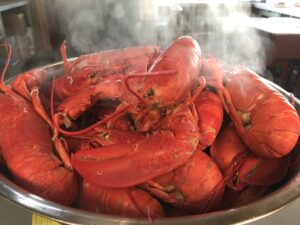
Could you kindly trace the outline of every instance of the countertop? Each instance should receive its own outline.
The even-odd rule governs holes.
[[[300,18],[300,6],[289,5],[281,6],[271,3],[255,3],[253,4],[254,8],[255,8],[272,12],[278,13],[284,16],[288,16]]]
[[[5,200],[0,198],[0,225],[60,225],[59,223],[34,215],[33,217],[30,211],[25,210],[10,203]],[[296,225],[300,224],[300,215],[299,211],[300,207],[300,197],[282,209],[273,214],[259,220],[247,224],[250,225],[285,225],[283,224],[292,225]]]

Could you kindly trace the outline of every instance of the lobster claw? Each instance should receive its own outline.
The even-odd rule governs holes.
[[[162,133],[151,136],[134,144],[118,144],[91,150],[83,150],[75,153],[72,158],[72,163],[76,171],[84,178],[92,183],[105,187],[110,187],[121,188],[133,186],[144,182],[160,175],[167,173],[184,164],[192,155],[194,150],[194,146],[186,147],[173,140],[175,139],[171,132],[162,132]]]

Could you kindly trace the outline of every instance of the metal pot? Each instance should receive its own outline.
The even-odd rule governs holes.
[[[165,225],[166,224],[186,224],[205,224],[214,225],[238,223],[245,223],[256,220],[269,215],[281,209],[294,200],[300,195],[300,168],[296,168],[290,172],[283,185],[270,194],[253,203],[241,207],[204,214],[181,217],[174,217],[158,219],[155,220],[155,224]],[[30,193],[12,182],[0,173],[0,196],[12,203],[27,210],[34,212],[65,224],[133,224],[149,224],[149,220],[147,218],[143,219],[139,218],[128,218],[117,216],[111,216],[103,214],[99,214],[65,206],[47,200]],[[54,75],[60,73],[62,70],[62,63],[57,63],[51,65],[45,66],[49,73]],[[267,80],[265,81],[270,84],[289,99],[291,95],[279,86]],[[296,106],[299,113],[300,107],[300,100],[295,98]]]

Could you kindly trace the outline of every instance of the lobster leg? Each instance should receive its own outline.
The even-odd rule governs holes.
[[[176,189],[174,185],[170,186],[164,186],[152,180],[150,180],[141,185],[141,187],[145,189],[153,195],[167,203],[176,205],[179,201],[183,201],[184,199],[183,195],[179,192]],[[174,197],[174,192],[176,193]]]
[[[68,150],[67,144],[66,144],[64,139],[60,138],[59,138],[57,134],[54,134],[52,138],[52,139],[55,149],[63,163],[66,168],[72,171],[73,169],[68,151],[67,148]]]
[[[53,130],[54,128],[53,123],[50,119],[42,104],[39,94],[39,92],[38,88],[33,88],[30,94],[32,98],[31,99],[33,106],[35,110],[43,119],[52,129]]]
[[[64,68],[65,73],[67,73],[69,71],[70,67],[69,63],[67,59],[66,46],[66,41],[63,41],[63,42],[60,47],[60,52],[62,57]]]

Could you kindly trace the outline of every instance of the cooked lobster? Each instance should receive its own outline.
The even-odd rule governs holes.
[[[0,140],[1,152],[7,166],[12,175],[15,182],[29,191],[33,193],[53,201],[68,205],[74,202],[77,196],[77,179],[75,173],[65,168],[59,158],[54,154],[51,139],[49,127],[35,111],[30,103],[21,96],[20,96],[6,86],[3,81],[6,68],[2,71],[0,87],[1,91],[0,96]],[[9,46],[9,53],[6,67],[9,62],[11,49]]]
[[[204,60],[201,74],[205,77],[208,83],[218,89],[219,96],[223,99],[223,105],[229,114],[239,134],[251,151],[263,158],[279,158],[291,152],[298,140],[300,132],[300,126],[298,114],[294,107],[288,101],[285,97],[273,88],[258,75],[254,72],[246,68],[234,67],[226,65],[219,60],[211,58]]]

